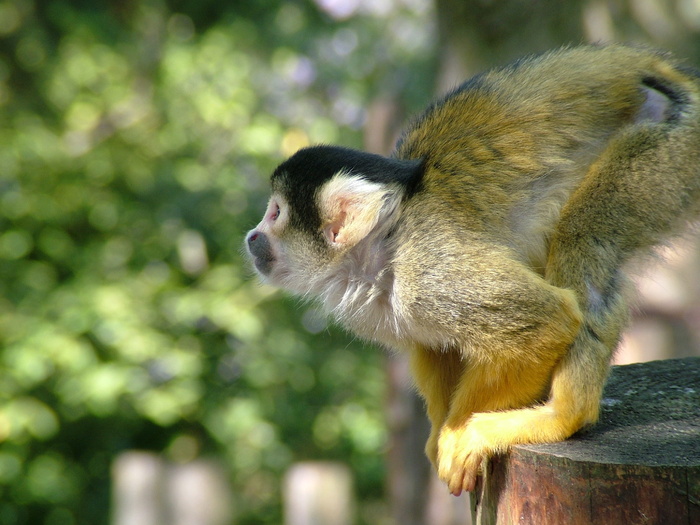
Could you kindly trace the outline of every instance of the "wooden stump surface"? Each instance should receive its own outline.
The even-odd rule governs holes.
[[[508,524],[537,525],[606,525],[625,524],[700,525],[700,358],[685,358],[614,367],[604,393],[599,423],[578,433],[569,440],[556,444],[515,446],[510,454],[492,459],[472,498],[474,525]]]

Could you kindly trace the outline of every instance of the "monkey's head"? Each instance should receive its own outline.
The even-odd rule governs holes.
[[[315,146],[300,150],[277,168],[271,178],[272,194],[262,220],[246,237],[246,247],[255,268],[265,282],[301,294],[319,295],[324,293],[329,283],[343,277],[348,278],[359,266],[372,273],[370,266],[383,266],[377,243],[387,236],[398,219],[402,200],[417,190],[423,169],[421,162],[393,159],[349,149],[330,146]]]

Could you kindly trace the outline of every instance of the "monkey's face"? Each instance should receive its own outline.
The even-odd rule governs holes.
[[[289,204],[288,199],[278,192],[273,193],[262,220],[246,237],[246,246],[253,264],[263,281],[298,294],[319,296],[327,292],[329,287],[348,277],[361,265],[366,264],[372,231],[384,229],[377,221],[384,216],[388,202],[380,197],[385,195],[376,184],[341,175],[324,184],[312,198],[319,220],[314,228],[309,222],[309,217],[299,217],[300,210]]]
[[[270,199],[266,210],[260,223],[246,235],[246,245],[248,253],[255,268],[262,280],[272,285],[284,288],[302,294],[310,292],[308,285],[329,263],[329,258],[332,254],[329,246],[324,246],[325,242],[321,235],[314,235],[297,227],[291,219],[293,212],[287,200],[282,194],[275,192]]]
[[[398,219],[401,203],[408,187],[415,187],[421,172],[420,163],[412,161],[399,161],[357,151],[328,146],[317,146],[300,150],[276,169],[271,178],[272,195],[262,220],[246,237],[246,247],[255,268],[265,282],[299,294],[317,296],[328,295],[331,287],[358,277],[369,281],[380,268],[382,256],[377,240],[384,237]]]
[[[307,199],[311,201],[313,210],[312,217],[301,215],[310,211],[308,200],[301,206],[294,206],[282,192],[273,192],[262,220],[246,237],[246,248],[253,264],[263,281],[300,295],[326,296],[334,286],[341,285],[359,273],[371,280],[371,274],[381,269],[382,264],[377,241],[384,236],[395,220],[401,193],[395,189],[341,173],[325,183]]]
[[[269,202],[262,220],[255,229],[249,232],[246,239],[246,244],[249,254],[256,269],[262,277],[269,277],[273,270],[275,263],[279,258],[279,246],[277,246],[276,238],[284,228],[288,213],[283,217],[279,198],[272,198]],[[282,202],[286,212],[287,206]],[[276,235],[273,231],[277,231]],[[275,241],[271,243],[271,239]]]

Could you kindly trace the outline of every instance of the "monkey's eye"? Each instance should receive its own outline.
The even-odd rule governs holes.
[[[280,215],[280,209],[279,205],[275,205],[275,208],[270,217],[273,221],[277,220],[277,219]]]

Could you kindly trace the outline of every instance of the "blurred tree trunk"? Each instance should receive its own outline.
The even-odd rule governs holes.
[[[466,78],[493,65],[507,63],[518,57],[534,52],[538,52],[570,42],[582,42],[584,35],[582,24],[582,2],[578,0],[563,2],[556,0],[435,0],[441,69],[436,87],[441,93],[461,82]]]
[[[423,451],[430,427],[425,415],[422,401],[416,394],[411,384],[407,361],[398,355],[392,354],[387,359],[387,375],[390,387],[387,402],[387,416],[390,433],[391,446],[387,456],[389,479],[388,489],[393,518],[396,524],[409,525],[422,525],[431,471],[431,466]]]

